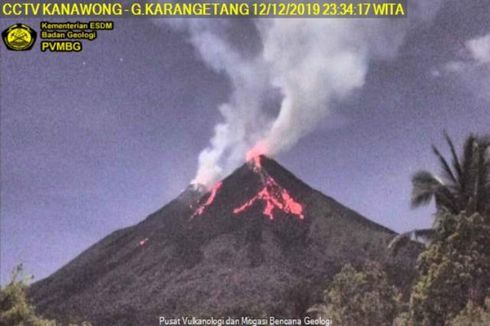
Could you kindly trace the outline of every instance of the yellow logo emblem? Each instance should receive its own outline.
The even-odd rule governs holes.
[[[18,51],[26,51],[32,49],[33,46],[36,40],[37,35],[35,31],[27,25],[19,23],[12,25],[2,32],[2,38],[6,46],[9,50]]]

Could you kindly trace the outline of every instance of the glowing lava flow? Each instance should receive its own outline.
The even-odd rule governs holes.
[[[304,219],[303,206],[291,197],[287,190],[278,185],[276,181],[271,176],[267,175],[261,168],[260,156],[254,156],[250,162],[254,164],[254,170],[260,173],[264,187],[253,197],[241,206],[234,209],[233,214],[239,214],[245,211],[252,206],[258,201],[262,201],[265,205],[262,213],[267,216],[270,220],[274,220],[274,210],[277,209],[287,214],[293,215],[302,220]]]
[[[258,193],[243,205],[233,210],[233,214],[239,214],[245,211],[252,206],[258,201],[263,201],[265,205],[263,212],[269,219],[274,220],[274,210],[278,209],[287,214],[295,215],[299,219],[304,219],[303,210],[302,205],[294,200],[285,189],[281,188],[271,177],[267,176],[266,178],[265,185]]]
[[[212,188],[210,191],[211,192],[205,203],[204,203],[199,206],[191,217],[192,218],[196,216],[197,215],[198,216],[202,214],[206,208],[212,204],[216,196],[216,195],[222,184],[222,182],[217,182]]]
[[[280,186],[262,167],[261,155],[247,155],[248,162],[253,165],[253,171],[259,175],[263,186],[257,193],[257,194],[242,205],[232,210],[237,215],[242,213],[251,207],[257,202],[263,202],[264,204],[263,214],[271,220],[274,220],[274,212],[277,210],[281,211],[286,214],[292,215],[301,220],[304,220],[303,206],[290,195],[287,190]],[[218,192],[222,186],[222,182],[218,182],[211,188],[210,193],[206,201],[197,208],[191,217],[191,219],[197,216],[202,215],[207,208],[212,205]]]

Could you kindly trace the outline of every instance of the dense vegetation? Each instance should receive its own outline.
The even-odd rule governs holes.
[[[452,141],[447,137],[452,155],[452,167],[434,146],[434,151],[443,166],[443,176],[438,178],[427,172],[418,172],[414,177],[414,204],[426,203],[433,197],[436,202],[436,221],[430,246],[419,258],[417,269],[420,276],[414,287],[410,301],[410,320],[417,325],[444,325],[452,323],[453,318],[459,318],[453,323],[461,323],[466,318],[472,318],[471,312],[479,311],[483,314],[488,314],[486,299],[489,295],[490,279],[490,137],[478,137],[471,134],[466,141],[460,159],[457,155]],[[467,325],[472,324],[467,319]]]
[[[342,270],[335,276],[329,287],[325,292],[324,299],[325,303],[311,307],[308,312],[324,319],[331,319],[334,325],[340,325],[351,326],[368,324],[377,325],[390,325],[397,315],[400,308],[400,296],[398,290],[387,282],[387,276],[379,264],[373,263],[369,263],[361,269],[356,269],[349,265],[344,266]]]
[[[29,302],[26,293],[30,278],[23,276],[23,269],[22,265],[18,265],[12,273],[11,281],[4,287],[0,288],[0,326],[63,326],[63,325],[53,320],[44,319],[36,315],[34,307]],[[83,326],[91,326],[91,323],[85,321],[78,325]],[[70,324],[67,326],[77,326],[77,324]]]
[[[413,178],[413,190],[412,205],[416,207],[428,203],[434,198],[436,205],[435,222],[430,234],[430,242],[426,250],[420,255],[417,265],[418,278],[413,286],[409,302],[403,302],[396,300],[379,268],[368,265],[359,271],[354,271],[348,266],[339,273],[326,291],[324,309],[312,309],[318,313],[328,316],[342,325],[376,324],[380,325],[453,326],[459,325],[476,326],[490,325],[490,137],[479,137],[472,135],[465,142],[461,158],[457,155],[453,142],[446,136],[451,151],[452,163],[445,159],[437,148],[432,147],[442,166],[444,174],[440,177],[426,171],[417,172]],[[398,318],[392,318],[396,308],[399,312]],[[365,286],[367,278],[371,280],[369,286]],[[405,243],[398,238],[398,245]]]
[[[24,326],[56,326],[55,322],[42,319],[36,316],[34,312],[34,308],[30,305],[26,297],[27,279],[19,279],[22,275],[22,265],[20,265],[13,271],[12,280],[5,287],[0,289],[0,326],[11,326],[15,325]]]

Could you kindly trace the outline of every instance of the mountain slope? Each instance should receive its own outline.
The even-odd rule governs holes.
[[[96,325],[146,325],[157,324],[158,316],[177,317],[184,315],[214,316],[271,315],[294,317],[304,312],[306,306],[318,300],[325,283],[344,263],[361,263],[368,259],[386,264],[399,285],[404,286],[409,282],[418,248],[401,254],[395,261],[387,255],[386,248],[394,232],[369,220],[308,186],[273,160],[260,156],[245,164],[204,194],[199,188],[190,187],[174,200],[135,226],[116,231],[91,247],[51,276],[34,284],[30,290],[30,295],[41,313],[64,321],[68,316],[80,320],[90,320]]]

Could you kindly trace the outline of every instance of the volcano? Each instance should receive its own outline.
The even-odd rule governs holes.
[[[327,196],[311,188],[273,160],[263,156],[256,156],[207,191],[199,186],[190,186],[174,200],[136,225],[116,231],[92,246],[51,276],[32,285],[28,292],[40,314],[63,322],[88,320],[94,325],[157,325],[159,316],[178,318],[182,316],[205,316],[224,317],[261,316],[300,317],[309,306],[319,301],[323,290],[333,275],[346,263],[361,264],[367,260],[376,261],[385,266],[393,282],[402,288],[406,288],[414,274],[413,266],[420,248],[410,245],[395,257],[389,256],[386,247],[396,233],[371,221]]]

